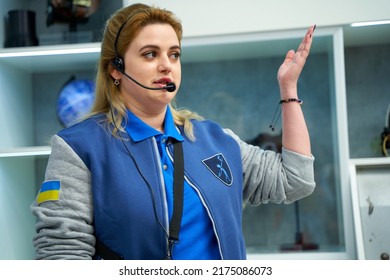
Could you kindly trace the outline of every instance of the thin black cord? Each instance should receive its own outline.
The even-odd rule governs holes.
[[[279,103],[278,104],[274,114],[270,125],[269,128],[271,128],[272,131],[274,131],[277,123],[280,117],[282,109],[283,104]]]
[[[275,111],[273,118],[269,127],[270,127],[273,132],[275,129],[276,123],[277,123],[279,119],[283,108],[283,104],[286,103],[292,102],[296,102],[301,105],[303,104],[303,100],[296,98],[289,98],[280,100]],[[276,116],[276,120],[275,118]]]

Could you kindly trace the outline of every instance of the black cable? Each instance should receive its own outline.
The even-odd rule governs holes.
[[[274,131],[277,123],[280,117],[282,109],[283,104],[280,103],[279,102],[275,111],[270,125],[269,124],[269,128],[273,131]]]

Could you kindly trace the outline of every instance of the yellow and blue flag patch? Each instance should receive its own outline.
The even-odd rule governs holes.
[[[38,195],[37,198],[37,203],[39,204],[48,201],[58,201],[59,199],[60,185],[60,181],[45,181],[42,185]]]

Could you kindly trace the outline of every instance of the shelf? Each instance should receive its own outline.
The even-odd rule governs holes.
[[[0,49],[0,61],[14,67],[25,70],[30,73],[43,72],[50,72],[55,71],[57,72],[69,70],[86,70],[95,69],[96,63],[98,59],[100,51],[100,43],[85,43],[81,44],[70,44],[64,45],[44,46],[30,47],[8,48]]]
[[[357,167],[362,166],[375,166],[390,165],[390,157],[381,157],[377,158],[359,158],[351,159],[350,162],[352,165]]]
[[[16,148],[0,149],[0,158],[9,158],[20,157],[39,156],[45,156],[50,155],[52,149],[48,146],[37,146],[35,147],[24,147]]]

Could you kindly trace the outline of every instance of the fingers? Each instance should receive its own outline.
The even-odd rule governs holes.
[[[303,37],[303,42],[306,41],[308,40],[306,39],[311,39],[313,36],[313,34],[316,28],[316,25],[311,25],[313,26],[310,26],[304,38]]]
[[[289,50],[286,55],[284,61],[281,66],[281,71],[278,73],[281,75],[285,74],[285,73],[289,68],[292,72],[293,71],[299,75],[300,72],[304,66],[310,51],[312,41],[313,33],[316,27],[316,25],[312,25],[314,26],[310,26],[301,42],[296,51],[292,50]]]
[[[316,28],[316,24],[314,25],[310,28],[311,30],[310,38],[311,36],[312,38],[312,35],[314,32]]]
[[[310,50],[311,45],[312,41],[312,36],[314,31],[315,25],[310,27],[302,40],[302,41],[298,48],[298,51],[306,50]]]
[[[309,53],[311,48],[312,41],[314,30],[316,29],[316,25],[312,25],[307,31],[307,32],[302,40],[301,44],[298,46],[297,53],[300,53],[301,55],[308,56]]]

